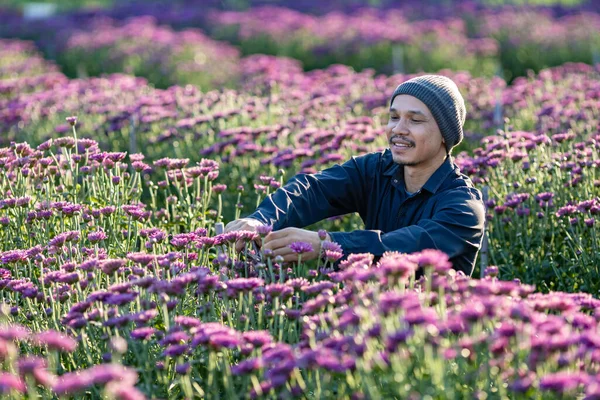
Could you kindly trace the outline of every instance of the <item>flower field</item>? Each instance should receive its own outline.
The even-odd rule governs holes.
[[[597,63],[600,59],[600,21],[598,3],[590,0],[539,0],[547,7],[536,7],[534,1],[527,1],[528,7],[522,6],[523,1],[468,0],[403,2],[399,4],[388,0],[340,2],[234,0],[178,0],[173,2],[151,1],[134,1],[116,2],[112,8],[73,11],[31,24],[13,9],[0,10],[0,37],[17,37],[36,41],[47,55],[58,60],[66,74],[75,78],[87,74],[109,73],[121,68],[147,78],[160,87],[170,84],[202,83],[210,88],[211,82],[197,82],[199,71],[204,76],[211,65],[204,59],[220,59],[228,68],[210,72],[220,85],[224,79],[235,80],[234,53],[223,42],[215,46],[198,28],[217,39],[235,44],[243,56],[258,53],[297,58],[308,71],[339,63],[358,69],[372,68],[381,73],[435,71],[445,69],[469,71],[474,76],[500,76],[509,81],[526,74],[529,69],[536,71],[570,62]],[[185,38],[179,44],[173,37]],[[205,54],[195,60],[194,53]],[[132,36],[133,31],[144,33]],[[379,8],[368,8],[376,3]],[[174,68],[177,62],[183,68]]]
[[[35,41],[0,39],[0,391],[3,398],[218,399],[252,398],[419,399],[471,398],[484,399],[600,399],[600,253],[598,237],[600,206],[600,67],[577,62],[594,47],[575,47],[598,18],[593,12],[576,16],[472,9],[486,35],[472,35],[469,23],[439,18],[435,25],[389,9],[383,22],[376,11],[312,14],[283,9],[214,10],[212,28],[204,20],[178,21],[183,14],[169,13],[158,3],[155,18],[125,18],[127,6],[87,17],[76,13],[14,31]],[[270,231],[220,233],[223,224],[252,212],[259,202],[297,173],[314,173],[360,154],[387,149],[384,129],[391,90],[414,74],[390,74],[394,68],[364,64],[363,60],[389,62],[390,41],[401,41],[414,73],[420,68],[450,76],[458,85],[468,106],[464,142],[452,152],[456,163],[486,195],[488,245],[485,264],[470,277],[453,270],[446,255],[432,249],[413,254],[343,254],[337,244],[322,239],[319,261],[302,261],[305,245],[293,246],[299,262],[288,264],[249,245]],[[528,46],[544,52],[509,68],[512,72],[538,61],[537,73],[516,73],[509,81],[494,75],[500,58],[504,67]],[[333,217],[310,228],[326,231],[361,229],[362,222],[356,214]],[[56,60],[45,59],[44,33],[55,27]],[[279,17],[258,25],[265,10]],[[242,254],[233,250],[238,239],[248,243]],[[335,50],[341,48],[370,50],[361,55]],[[254,54],[259,48],[290,57]],[[538,22],[537,31],[522,31],[532,20]],[[407,32],[383,27],[407,25]],[[541,58],[555,58],[550,69]],[[73,14],[83,19],[69,26]],[[358,28],[344,31],[344,23]]]

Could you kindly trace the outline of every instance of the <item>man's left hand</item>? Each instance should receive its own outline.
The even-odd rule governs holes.
[[[317,232],[296,228],[287,228],[269,233],[264,239],[263,249],[269,249],[273,251],[273,256],[282,256],[285,262],[293,262],[298,260],[298,254],[293,252],[290,248],[289,245],[294,242],[305,242],[311,244],[313,248],[313,251],[302,254],[302,261],[306,261],[315,259],[319,256],[321,241]],[[328,235],[327,240],[330,240]]]

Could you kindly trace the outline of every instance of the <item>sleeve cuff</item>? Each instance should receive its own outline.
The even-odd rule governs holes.
[[[328,232],[332,242],[339,244],[342,248],[344,256],[345,259],[350,253],[348,246],[348,242],[346,236],[350,233],[346,232]]]

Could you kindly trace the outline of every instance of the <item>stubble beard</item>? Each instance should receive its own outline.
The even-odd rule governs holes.
[[[393,162],[401,166],[406,166],[410,167],[417,166],[421,163],[418,161],[405,161],[399,160],[395,157],[393,156]]]

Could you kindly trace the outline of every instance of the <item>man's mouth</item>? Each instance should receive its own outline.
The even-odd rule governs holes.
[[[410,148],[414,147],[414,143],[400,139],[396,137],[397,138],[392,138],[390,141],[390,147],[399,149],[403,149]]]

